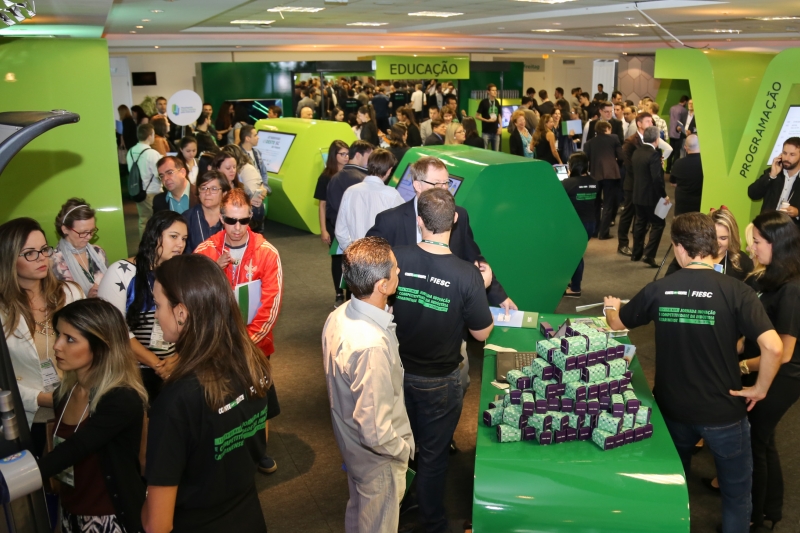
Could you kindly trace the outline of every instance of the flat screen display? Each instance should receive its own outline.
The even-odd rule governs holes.
[[[268,172],[273,173],[279,173],[286,157],[292,145],[295,138],[295,134],[287,133],[282,133],[262,130],[258,132],[259,141],[255,148],[259,151],[263,162]]]
[[[553,167],[559,180],[564,181],[568,176],[568,172],[567,165],[561,164],[557,164],[552,166]]]
[[[518,109],[519,105],[509,105],[507,106],[502,106],[501,124],[503,128],[507,128],[510,122],[512,114]]]
[[[400,181],[397,186],[397,190],[405,201],[413,199],[416,193],[413,187],[411,172],[411,165],[408,165]],[[454,197],[463,182],[463,178],[451,175],[449,175],[449,182],[448,189]]]
[[[240,116],[246,117],[244,121],[251,125],[255,125],[256,121],[268,118],[269,108],[274,105],[283,108],[283,103],[282,99],[244,99],[240,100],[230,100],[225,103],[232,103],[235,109],[240,107]]]
[[[766,165],[770,165],[775,158],[781,155],[784,141],[791,137],[800,137],[800,106],[791,106],[782,125],[778,138]]]

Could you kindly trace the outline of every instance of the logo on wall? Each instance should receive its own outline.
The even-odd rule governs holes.
[[[167,107],[168,111],[167,115],[174,124],[181,126],[186,126],[191,124],[198,119],[202,111],[202,100],[198,94],[190,90],[182,90],[175,93],[169,98]]]
[[[172,107],[172,114],[176,116],[180,115],[181,111],[181,107],[176,104],[173,104]]]

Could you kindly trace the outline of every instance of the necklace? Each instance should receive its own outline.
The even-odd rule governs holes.
[[[77,257],[79,264],[84,272],[85,275],[90,282],[94,283],[94,277],[90,271],[89,265],[88,264],[88,260],[85,264],[81,256],[82,252],[77,252],[79,253],[73,254]],[[84,247],[84,251],[86,250]],[[88,251],[87,254],[88,257]]]
[[[423,243],[449,248],[449,245],[444,243],[424,239],[420,241]]]

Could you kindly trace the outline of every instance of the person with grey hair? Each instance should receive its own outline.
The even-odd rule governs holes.
[[[633,200],[636,216],[633,235],[633,245],[631,261],[641,261],[653,268],[658,268],[655,258],[665,225],[665,220],[655,214],[655,208],[661,202],[668,205],[670,201],[665,189],[662,154],[658,148],[660,130],[657,126],[649,126],[643,131],[642,138],[643,143],[633,154],[631,161],[631,167],[634,181]],[[646,246],[644,240],[648,224],[651,226],[649,237]]]
[[[685,140],[683,145],[686,155],[677,160],[673,164],[669,179],[671,183],[675,184],[675,216],[689,212],[700,212],[703,182],[703,171],[701,161],[699,141],[697,135],[691,133]]]
[[[346,467],[350,497],[346,508],[345,529],[348,533],[370,532],[393,533],[398,529],[400,503],[405,492],[405,476],[408,460],[414,457],[415,443],[405,405],[403,368],[401,362],[393,315],[387,311],[387,299],[397,290],[399,270],[396,259],[387,241],[378,237],[364,237],[347,246],[343,259],[343,275],[353,297],[330,314],[323,329],[322,340],[324,363],[334,434]]]

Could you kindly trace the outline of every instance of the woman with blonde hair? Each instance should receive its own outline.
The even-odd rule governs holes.
[[[50,260],[55,250],[47,244],[44,232],[38,222],[30,218],[18,218],[0,225],[0,312],[10,356],[27,420],[34,440],[34,455],[41,455],[46,441],[45,426],[47,421],[53,418],[53,392],[60,380],[55,368],[53,345],[55,335],[52,320],[54,314],[67,304],[84,297],[80,287],[74,283],[57,280],[50,266]]]
[[[88,297],[95,297],[100,283],[107,269],[107,261],[105,252],[101,247],[90,243],[98,231],[95,221],[95,211],[83,198],[71,198],[63,204],[55,220],[56,233],[61,237],[52,260],[53,272],[59,280],[76,282]]]
[[[63,380],[54,393],[56,424],[53,437],[54,449],[38,462],[45,483],[51,476],[59,481],[58,488],[61,504],[61,529],[64,533],[142,531],[140,515],[145,496],[145,488],[140,474],[139,457],[143,420],[148,398],[136,365],[123,316],[109,302],[95,298],[72,302],[53,315],[53,326],[57,335],[54,346],[56,364],[63,373]]]
[[[518,109],[514,111],[510,119],[515,127],[514,131],[510,134],[509,146],[510,146],[510,154],[528,158],[533,158],[533,153],[531,148],[532,142],[532,134],[527,130],[526,123],[526,117],[523,111]]]

